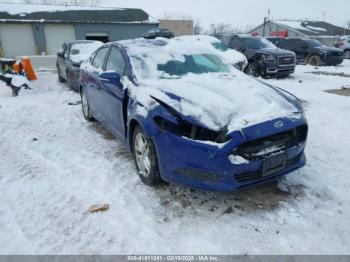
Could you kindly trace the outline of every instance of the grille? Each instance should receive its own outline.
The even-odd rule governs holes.
[[[235,178],[237,182],[242,183],[256,180],[262,178],[263,178],[261,170],[251,172],[243,173],[235,175]],[[287,169],[291,167],[297,163],[300,159],[302,155],[303,154],[299,154],[289,159],[288,160],[285,169]],[[271,174],[270,176],[274,175],[275,174]]]
[[[307,135],[307,125],[302,125],[295,128],[279,133],[266,137],[244,143],[235,149],[234,154],[239,155],[246,159],[251,160],[259,160],[263,159],[272,155],[286,150],[292,148],[300,143],[305,142]]]
[[[295,64],[295,60],[293,56],[280,56],[279,58],[278,56],[278,61],[279,65],[283,66],[284,65],[293,65]]]

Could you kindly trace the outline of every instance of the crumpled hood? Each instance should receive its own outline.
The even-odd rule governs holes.
[[[191,74],[179,79],[169,79],[147,80],[142,82],[141,86],[136,88],[132,93],[137,96],[136,99],[147,106],[158,105],[151,97],[152,96],[162,101],[175,109],[186,119],[217,131],[227,127],[229,132],[233,131],[262,122],[281,117],[300,117],[300,109],[289,99],[274,89],[239,72],[235,75],[213,74],[196,75]]]

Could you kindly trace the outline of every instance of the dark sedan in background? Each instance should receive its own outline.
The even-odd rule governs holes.
[[[56,63],[58,78],[60,82],[67,82],[68,86],[75,91],[79,91],[79,85],[80,67],[81,63],[85,60],[98,48],[104,44],[98,41],[81,40],[71,41],[73,42],[64,43],[61,48],[57,54],[57,59]]]
[[[154,28],[145,33],[143,36],[146,39],[155,39],[157,37],[161,37],[171,39],[169,38],[174,38],[174,33],[169,30],[165,28]]]
[[[267,38],[279,46],[277,47],[284,49],[292,51],[296,53],[297,62],[303,64],[308,64],[316,66],[327,65],[327,66],[338,65],[342,63],[344,58],[343,50],[336,48],[327,46],[318,41],[313,39],[303,38],[279,38],[278,40],[275,38]]]

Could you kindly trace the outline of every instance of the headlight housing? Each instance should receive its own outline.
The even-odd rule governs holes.
[[[162,107],[170,113],[172,120],[168,119],[170,116],[164,117],[166,116],[155,116],[153,119],[159,128],[164,131],[165,130],[179,136],[182,136],[192,140],[207,141],[218,143],[225,143],[231,139],[227,134],[227,127],[220,131],[214,131],[209,129],[189,122],[183,119],[182,117],[176,110],[157,98],[151,96],[154,100],[158,102]]]
[[[271,62],[275,63],[276,61],[275,56],[271,54],[262,54],[262,56],[263,60],[267,62]]]
[[[185,121],[181,123],[175,123],[165,118],[160,116],[154,117],[154,121],[163,132],[165,130],[179,136],[189,138],[187,139],[202,141],[208,141],[218,143],[225,143],[231,139],[226,135],[228,130],[218,131],[214,131]]]
[[[328,56],[329,52],[324,50],[319,51],[321,52],[321,56],[324,58],[326,58]]]

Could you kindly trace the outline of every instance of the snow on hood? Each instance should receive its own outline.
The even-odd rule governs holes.
[[[282,96],[275,90],[249,77],[242,74],[230,75],[212,73],[200,75],[191,74],[179,79],[171,79],[149,80],[143,81],[140,86],[133,89],[133,93],[138,101],[150,107],[155,105],[154,101],[151,96],[161,100],[176,110],[184,116],[196,120],[205,127],[218,131],[227,126],[229,133],[233,131],[262,122],[282,117],[295,118],[300,117],[299,110],[295,105]],[[174,95],[180,99],[173,99]]]
[[[228,73],[210,73],[196,74],[190,73],[181,77],[166,75],[166,79],[156,66],[174,60],[185,61],[184,55],[209,54],[217,55],[208,46],[207,42],[194,43],[183,41],[158,39],[154,40],[133,40],[121,41],[130,57],[134,73],[139,86],[130,88],[130,95],[150,109],[158,104],[151,96],[163,101],[184,116],[196,120],[199,124],[216,131],[227,127],[230,132],[262,122],[281,117],[297,117],[298,108],[274,89],[263,84],[235,69],[227,63]]]
[[[89,58],[92,53],[96,50],[103,45],[103,43],[98,41],[93,41],[95,42],[88,42],[82,43],[84,42],[78,43],[80,42],[72,44],[70,53],[70,57],[73,62],[79,63]]]

